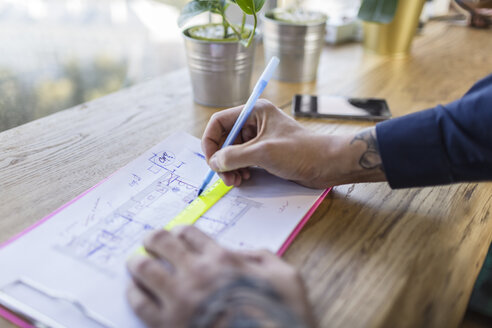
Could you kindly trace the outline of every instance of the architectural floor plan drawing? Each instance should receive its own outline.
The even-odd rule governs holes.
[[[258,209],[263,205],[259,202],[238,196],[227,195],[221,200],[221,204],[201,217],[195,224],[199,228],[214,238],[219,239],[221,235],[227,231],[227,229],[231,228],[252,208]]]
[[[163,166],[157,169],[158,165],[154,165],[148,169],[159,177],[146,188],[136,194],[101,220],[91,225],[86,224],[87,220],[79,222],[62,232],[62,237],[57,249],[81,260],[109,271],[119,257],[126,255],[131,248],[149,232],[163,227],[181,211],[196,197],[197,187],[185,181],[173,171]],[[229,228],[233,226],[251,207],[259,208],[261,203],[243,197],[225,195],[223,200],[217,206],[214,211],[199,219],[196,224],[200,229],[216,239]],[[100,200],[98,199],[94,205],[96,207]]]
[[[196,197],[197,189],[209,169],[200,148],[200,141],[192,136],[182,133],[171,136],[116,172],[108,178],[43,219],[36,226],[0,250],[0,305],[7,308],[13,308],[47,326],[60,327],[144,327],[126,303],[125,290],[129,278],[126,268],[126,262],[142,244],[144,236],[151,231],[162,228],[179,213]],[[275,253],[281,249],[292,232],[324,191],[305,188],[294,183],[277,178],[260,169],[251,169],[251,179],[232,189],[194,224],[224,247],[234,249],[267,249]]]

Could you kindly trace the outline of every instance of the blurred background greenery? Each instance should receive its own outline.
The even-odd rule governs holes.
[[[126,87],[186,66],[185,50],[177,20],[180,10],[188,0],[0,0],[0,132],[53,113],[91,100]],[[309,3],[313,6],[331,13],[357,7],[360,0],[303,0],[303,4]],[[278,1],[268,0],[264,8],[273,8]],[[191,23],[195,24],[208,19],[208,15],[199,17]],[[286,6],[299,0],[284,0]],[[235,19],[233,9],[230,18]]]
[[[180,9],[187,0],[166,0],[160,1],[140,0],[0,0],[0,131],[5,130],[52,113],[96,98],[142,81],[185,66],[185,56],[181,38],[176,22]]]

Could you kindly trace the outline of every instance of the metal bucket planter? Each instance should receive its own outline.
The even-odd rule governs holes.
[[[273,76],[275,79],[287,82],[310,82],[316,79],[317,72],[320,56],[324,42],[326,30],[326,20],[319,22],[303,24],[290,23],[273,19],[267,14],[261,16],[265,58],[267,63],[272,56],[277,56],[280,60],[279,66]]]
[[[247,48],[235,41],[207,41],[194,39],[187,34],[188,28],[183,33],[185,41],[186,50],[194,97],[195,102],[205,106],[222,107],[227,107],[239,105],[245,103],[250,93],[250,84],[253,65],[255,41]]]

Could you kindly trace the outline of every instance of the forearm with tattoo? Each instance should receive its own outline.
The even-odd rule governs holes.
[[[278,328],[282,327],[303,328],[307,328],[307,326],[292,310],[284,301],[280,295],[270,286],[268,282],[248,277],[239,277],[218,290],[204,300],[195,313],[192,319],[190,327],[194,328],[215,327],[233,327],[256,328],[265,327]]]
[[[359,160],[359,164],[362,168],[367,169],[378,169],[383,172],[384,172],[377,141],[376,133],[374,128],[373,128],[362,131],[354,137],[350,143],[351,145],[358,141],[365,143],[366,147],[365,151],[361,155]]]

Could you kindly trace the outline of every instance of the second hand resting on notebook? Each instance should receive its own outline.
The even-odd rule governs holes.
[[[150,327],[298,327],[313,327],[313,321],[302,279],[295,269],[268,251],[242,252],[233,252],[220,247],[217,243],[195,227],[189,226],[176,228],[171,232],[163,230],[151,234],[144,241],[145,248],[152,257],[137,254],[128,261],[128,269],[134,279],[127,292],[129,302],[137,315]]]

